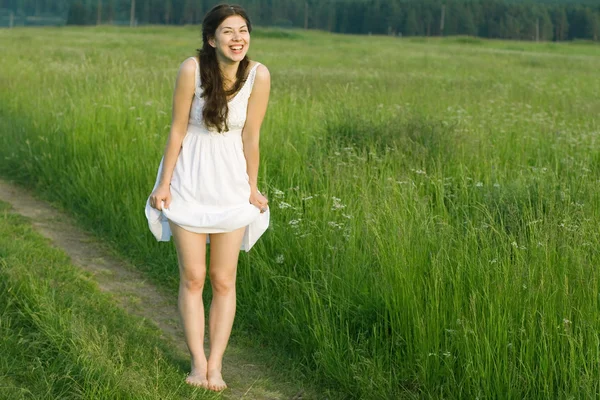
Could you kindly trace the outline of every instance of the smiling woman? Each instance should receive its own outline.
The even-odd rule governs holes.
[[[202,25],[203,46],[198,51],[198,58],[191,57],[183,62],[180,68],[173,98],[173,121],[153,191],[147,201],[145,210],[150,229],[158,241],[168,241],[173,235],[178,255],[180,276],[179,304],[186,340],[191,356],[191,372],[185,382],[219,392],[227,387],[221,376],[222,361],[234,320],[236,304],[235,282],[239,250],[248,251],[268,228],[270,215],[267,200],[257,189],[260,129],[267,107],[270,89],[270,77],[268,69],[258,62],[250,61],[246,55],[250,44],[251,23],[244,10],[238,6],[218,5],[207,14]],[[209,272],[213,295],[209,318],[210,334],[210,352],[208,360],[204,350],[204,309],[202,295],[206,272],[206,242],[211,244]]]
[[[250,44],[251,23],[243,9],[237,6],[222,5],[214,8],[220,11],[213,14],[209,13],[203,22],[203,29],[202,36],[204,44],[203,48],[198,51],[200,62],[200,72],[202,95],[206,102],[203,108],[203,115],[206,125],[220,130],[227,130],[227,117],[228,109],[225,105],[226,100],[239,91],[245,80],[250,61],[246,55]],[[222,14],[232,14],[221,22]]]

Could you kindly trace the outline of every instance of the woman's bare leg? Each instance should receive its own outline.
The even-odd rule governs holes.
[[[221,375],[223,357],[231,332],[236,310],[236,277],[238,258],[244,234],[246,228],[244,227],[232,232],[210,235],[211,250],[209,272],[213,296],[210,308],[209,322],[210,336],[210,351],[207,370],[208,388],[219,392],[227,387]]]
[[[191,371],[186,380],[189,385],[208,387],[207,372],[207,360],[204,349],[204,333],[205,323],[204,306],[202,296],[206,273],[206,234],[199,234],[188,231],[169,221],[177,251],[179,264],[180,280],[178,302],[178,306],[184,331],[185,339],[191,355]]]

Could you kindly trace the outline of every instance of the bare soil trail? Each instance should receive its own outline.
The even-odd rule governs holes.
[[[115,256],[105,244],[80,228],[71,216],[36,198],[29,191],[0,178],[0,199],[10,204],[16,212],[30,219],[35,229],[41,234],[51,240],[53,245],[62,249],[69,255],[73,264],[91,273],[101,289],[110,293],[125,310],[153,322],[161,331],[164,339],[173,346],[177,355],[187,360],[189,357],[179,321],[176,296],[170,295],[148,282],[144,276],[131,265]],[[223,398],[238,399],[300,399],[315,398],[311,390],[305,391],[301,382],[282,381],[282,377],[266,364],[265,357],[261,357],[263,365],[258,362],[253,350],[236,345],[233,336],[224,361],[223,374],[230,388],[223,393]]]

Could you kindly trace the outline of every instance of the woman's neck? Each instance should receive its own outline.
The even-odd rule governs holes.
[[[235,82],[238,69],[240,63],[238,62],[228,63],[219,61],[218,64],[222,75],[225,79],[225,80],[230,82],[231,83]]]

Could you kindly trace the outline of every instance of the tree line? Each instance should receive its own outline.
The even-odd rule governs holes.
[[[557,41],[577,39],[600,40],[600,4],[584,0],[550,0],[526,1],[484,0],[253,0],[233,0],[246,8],[254,24],[264,26],[296,27],[354,34],[379,34],[413,36],[469,35],[490,38]],[[0,0],[0,9],[11,10],[19,14],[56,16],[63,15],[67,24],[83,25],[121,23],[150,24],[199,24],[205,12],[222,1],[214,0]]]

